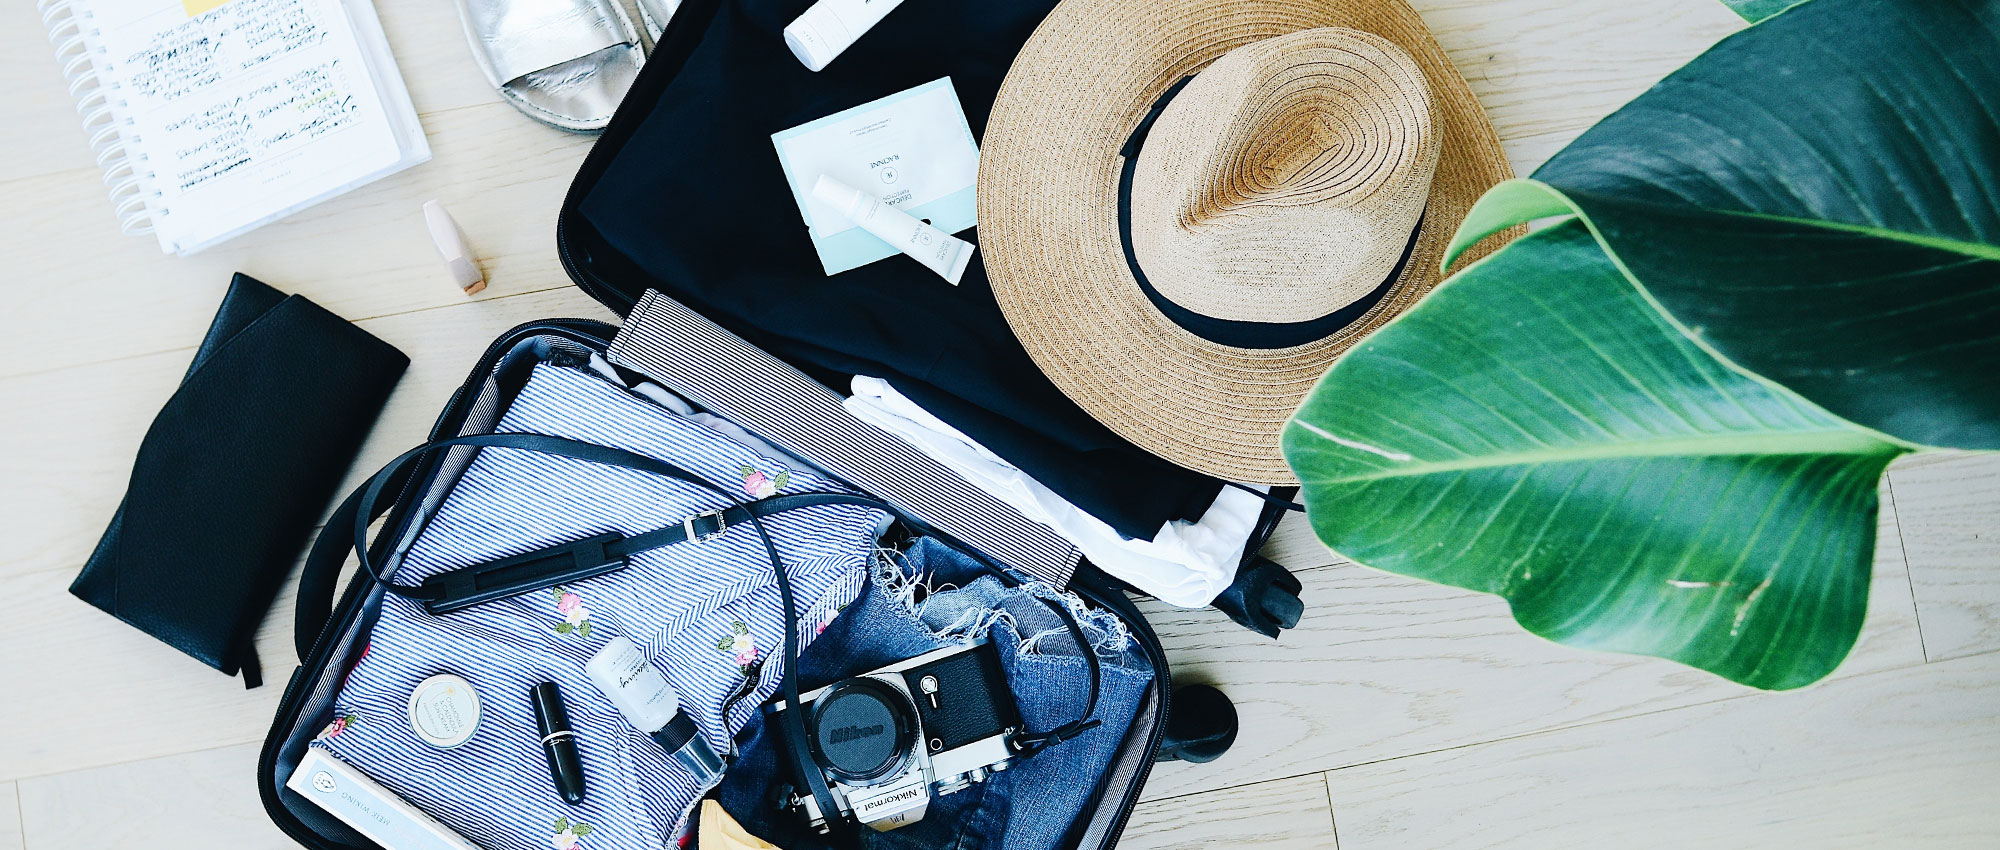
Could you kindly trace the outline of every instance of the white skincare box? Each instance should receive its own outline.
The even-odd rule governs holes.
[[[321,749],[310,747],[285,785],[386,850],[480,850],[476,846],[412,806],[356,769]]]

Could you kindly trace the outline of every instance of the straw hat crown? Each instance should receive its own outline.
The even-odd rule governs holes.
[[[1238,47],[1212,63],[1171,100],[1150,130],[1131,185],[1132,249],[1159,294],[1189,310],[1221,320],[1295,323],[1320,317],[1361,299],[1394,272],[1423,213],[1439,155],[1428,84],[1410,55],[1380,36],[1345,28],[1310,29]]]
[[[994,300],[1030,358],[1067,397],[1126,441],[1184,466],[1228,480],[1283,485],[1298,482],[1281,453],[1285,422],[1335,359],[1421,299],[1441,278],[1440,262],[1452,234],[1485,189],[1513,176],[1497,136],[1469,87],[1407,0],[1061,0],[1019,52],[998,92],[981,143],[977,198],[979,248]]]

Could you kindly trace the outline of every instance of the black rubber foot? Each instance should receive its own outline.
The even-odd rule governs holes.
[[[1169,722],[1156,761],[1183,761],[1195,763],[1211,762],[1223,755],[1234,743],[1238,732],[1238,717],[1233,704],[1225,694],[1212,686],[1196,684],[1179,687],[1173,693],[1169,710]]]

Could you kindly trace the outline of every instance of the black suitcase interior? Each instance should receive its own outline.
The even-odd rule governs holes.
[[[618,114],[580,169],[559,217],[557,243],[564,267],[582,289],[627,319],[626,333],[641,325],[656,331],[644,365],[616,357],[620,328],[594,320],[554,319],[522,325],[501,337],[481,356],[432,429],[431,441],[490,432],[534,363],[612,353],[612,362],[764,437],[835,478],[891,503],[903,529],[913,529],[1027,577],[1056,578],[1088,605],[1121,621],[1154,675],[1126,728],[1093,731],[1121,736],[1107,770],[1074,780],[1089,784],[1091,802],[1074,822],[1059,829],[1059,848],[1105,848],[1115,845],[1167,734],[1171,683],[1160,641],[1120,584],[1069,552],[1063,576],[1019,561],[1044,558],[1018,541],[1048,539],[1046,529],[942,527],[921,494],[883,492],[839,470],[864,469],[851,458],[829,458],[825,448],[767,433],[703,402],[713,390],[693,378],[731,369],[702,345],[721,345],[748,357],[765,357],[756,345],[789,362],[782,335],[706,321],[704,303],[675,300],[676,280],[701,269],[646,269],[646,265],[613,248],[578,210],[615,159],[632,153],[634,139],[659,108],[673,110],[692,126],[708,120],[749,121],[764,134],[855,104],[821,99],[793,79],[806,73],[779,45],[769,58],[778,87],[768,100],[722,108],[711,99],[670,94],[679,70],[710,39],[736,40],[758,31],[774,34],[807,4],[801,0],[690,0],[682,5]],[[335,594],[338,571],[310,561],[299,594],[296,640],[301,663],[290,679],[259,762],[259,785],[269,814],[288,835],[311,848],[375,846],[283,786],[316,733],[328,725],[344,676],[364,652],[386,590],[362,575]],[[1054,0],[950,5],[926,11],[962,17],[953,24],[990,33],[986,49],[971,51],[927,48],[872,59],[860,50],[823,73],[867,78],[883,95],[944,76],[952,77],[976,136],[1010,59]],[[478,450],[463,446],[429,455],[389,489],[393,502],[368,551],[393,576],[399,553],[411,543]],[[744,182],[772,194],[769,221],[744,223],[744,252],[759,252],[769,240],[805,243],[775,168]],[[661,205],[630,214],[696,221],[704,212],[686,199],[662,199]],[[797,377],[837,386],[840,373],[802,365]],[[1273,507],[1250,542],[1250,554],[1260,548],[1282,512]],[[1005,846],[999,836],[961,836],[962,846]],[[824,411],[803,411],[798,417],[829,428],[834,417]],[[964,286],[983,291],[985,278],[975,261]],[[1202,735],[1216,731],[1183,721],[1176,733]],[[819,839],[780,846],[804,850]],[[347,533],[334,521],[325,534]],[[892,15],[881,27],[889,31],[899,19]],[[808,690],[826,683],[803,680]]]
[[[329,569],[309,567],[301,582],[296,639],[302,662],[290,679],[259,764],[259,782],[269,815],[291,836],[309,848],[368,847],[372,844],[282,787],[315,733],[327,726],[344,674],[367,648],[371,620],[379,612],[386,590],[364,577],[353,578],[330,609],[336,577]],[[1116,615],[1127,626],[1137,648],[1154,661],[1154,681],[1124,737],[1110,771],[1086,779],[1094,784],[1096,804],[1068,830],[1063,847],[1111,847],[1132,809],[1164,734],[1170,682],[1157,636],[1124,594],[1085,565],[1071,580],[1070,590],[1091,604]],[[588,320],[551,320],[520,326],[494,342],[443,413],[432,432],[433,440],[488,432],[505,407],[507,393],[518,386],[522,370],[561,352],[602,353],[612,342],[615,327]],[[393,572],[398,546],[406,546],[470,459],[468,454],[441,453],[399,486],[399,494],[371,548],[375,560]],[[824,683],[807,681],[801,687],[814,687]]]

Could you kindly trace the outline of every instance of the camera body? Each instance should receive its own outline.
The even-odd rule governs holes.
[[[945,648],[840,681],[801,696],[810,752],[791,761],[795,771],[810,765],[820,772],[838,808],[832,815],[884,831],[921,820],[934,797],[959,791],[1010,767],[1014,758],[1013,739],[1022,729],[1017,706],[994,648],[983,639],[969,646]],[[789,804],[820,832],[828,832],[827,815],[812,794],[787,795]],[[766,709],[768,723],[779,723],[789,708],[782,699]],[[805,777],[794,777],[794,788],[805,787]]]

